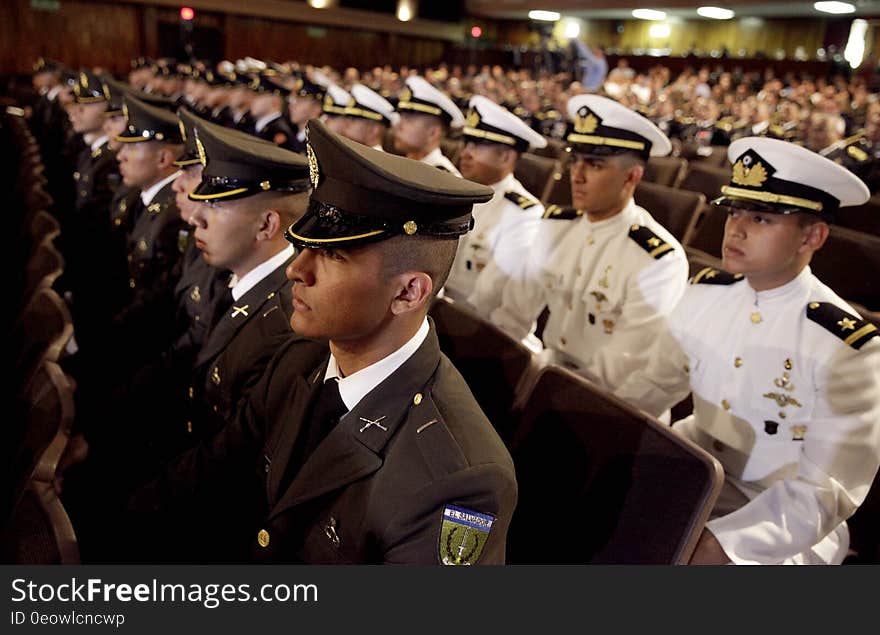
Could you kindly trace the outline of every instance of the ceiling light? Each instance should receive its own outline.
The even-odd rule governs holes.
[[[721,20],[725,20],[733,18],[735,14],[732,10],[717,7],[707,6],[705,7],[699,7],[697,10],[698,15],[708,18]]]
[[[649,9],[636,9],[632,11],[632,17],[639,19],[655,21],[664,20],[666,17],[666,12]]]
[[[409,0],[399,0],[396,13],[397,19],[404,22],[409,21],[413,18],[414,8]]]
[[[657,24],[652,24],[649,29],[649,37],[654,38],[660,39],[669,37],[670,33],[670,25],[663,23],[659,23]]]
[[[560,13],[551,11],[536,10],[532,10],[528,12],[528,17],[533,20],[547,21],[552,22],[558,21],[560,18]]]
[[[568,18],[564,24],[564,34],[567,39],[574,39],[579,37],[580,33],[580,25],[578,21],[574,19]]]
[[[855,6],[849,3],[836,1],[821,1],[814,3],[814,7],[817,11],[834,14],[846,14],[855,12]]]

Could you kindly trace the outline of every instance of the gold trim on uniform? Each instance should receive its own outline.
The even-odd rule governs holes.
[[[721,191],[725,195],[749,199],[772,204],[785,204],[792,205],[819,212],[824,208],[822,203],[798,197],[791,196],[762,191],[749,190],[730,186],[722,186]]]

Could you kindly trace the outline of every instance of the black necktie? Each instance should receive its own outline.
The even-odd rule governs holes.
[[[320,389],[310,412],[304,420],[289,461],[285,469],[285,476],[282,487],[282,491],[287,488],[308,458],[348,410],[340,396],[338,378],[334,377],[325,381]]]

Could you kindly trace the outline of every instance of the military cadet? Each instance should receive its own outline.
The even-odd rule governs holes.
[[[346,115],[346,109],[352,100],[351,96],[346,90],[335,84],[328,84],[323,105],[323,119],[327,126],[331,131],[344,136],[350,120]]]
[[[425,313],[452,264],[457,237],[469,230],[472,204],[489,200],[492,191],[418,162],[378,152],[331,133],[320,121],[309,122],[312,193],[309,213],[286,233],[302,250],[287,270],[294,283],[292,328],[306,337],[329,339],[331,355],[303,356],[308,341],[294,339],[279,352],[221,439],[190,454],[134,499],[134,509],[162,509],[188,499],[194,492],[205,496],[208,483],[227,496],[216,500],[227,518],[251,508],[237,502],[259,494],[263,505],[251,519],[251,559],[264,562],[474,564],[503,563],[507,529],[517,496],[512,460],[456,370],[439,349],[436,333]],[[253,459],[265,468],[261,480],[248,486],[236,470],[251,474]]]
[[[261,74],[254,77],[249,85],[250,89],[255,95],[250,104],[250,114],[253,119],[254,128],[252,134],[260,138],[271,142],[280,147],[292,150],[294,146],[295,133],[285,115],[284,103],[289,91],[281,85],[277,83],[269,76]]]
[[[305,214],[308,198],[308,164],[304,157],[257,139],[204,122],[195,125],[203,166],[201,182],[189,195],[190,200],[201,204],[195,207],[189,219],[194,229],[195,244],[201,250],[204,261],[214,269],[232,271],[229,289],[229,305],[222,305],[195,360],[190,386],[186,389],[190,402],[189,419],[183,424],[194,440],[208,437],[214,432],[211,425],[228,417],[243,391],[255,382],[280,344],[290,335],[289,318],[292,307],[286,300],[291,285],[283,273],[294,255],[294,248],[284,240],[284,229]]]
[[[569,101],[570,130],[566,137],[573,153],[571,172],[573,208],[549,208],[536,243],[531,251],[535,258],[533,275],[511,283],[504,289],[502,306],[493,313],[491,320],[518,338],[528,335],[545,305],[551,312],[543,334],[544,358],[575,370],[609,388],[618,386],[628,374],[646,363],[648,346],[665,328],[665,318],[676,305],[686,286],[688,267],[684,251],[674,237],[633,201],[633,193],[642,177],[648,157],[667,155],[672,147],[668,139],[651,121],[610,99],[593,95],[578,95]]]
[[[74,130],[83,135],[87,147],[81,151],[73,175],[76,187],[75,209],[62,233],[60,246],[67,262],[64,278],[63,287],[72,292],[72,312],[79,342],[88,343],[93,322],[96,296],[106,292],[97,290],[105,275],[104,268],[109,266],[108,257],[111,252],[121,264],[122,251],[111,251],[111,229],[108,223],[111,202],[120,183],[116,153],[109,148],[109,138],[104,130],[110,106],[110,96],[99,78],[87,71],[79,74],[75,89],[76,113],[72,119]]]
[[[229,93],[228,104],[231,110],[231,122],[230,127],[241,131],[253,133],[253,119],[250,113],[250,104],[254,97],[254,95],[249,89],[250,78],[246,75],[235,73],[231,76],[232,86]]]
[[[130,320],[139,315],[149,323],[152,319],[146,317],[154,296],[167,295],[177,282],[172,273],[181,255],[180,232],[184,226],[174,200],[172,183],[180,174],[179,169],[174,163],[183,151],[183,142],[177,117],[173,113],[147,104],[127,94],[123,99],[127,125],[125,131],[115,139],[123,144],[117,155],[122,182],[128,187],[139,191],[128,211],[131,229],[127,235],[127,255],[131,301],[114,319],[121,330],[135,328],[140,334],[138,341],[143,351],[149,351],[154,343],[166,341],[168,332],[158,329],[154,323],[147,333],[142,333]],[[163,320],[162,324],[170,324],[169,320]]]
[[[470,107],[463,132],[465,143],[460,159],[461,173],[465,178],[491,187],[494,193],[492,200],[474,208],[475,230],[463,238],[445,290],[451,297],[469,302],[486,318],[501,304],[503,288],[509,280],[519,280],[527,276],[528,253],[533,244],[544,209],[533,194],[528,192],[513,174],[520,155],[531,147],[541,148],[546,146],[546,140],[509,111],[482,96],[473,96],[470,102]]]
[[[289,98],[288,111],[290,120],[296,128],[296,133],[291,143],[291,149],[300,153],[305,153],[306,147],[305,131],[307,122],[311,119],[318,118],[322,115],[322,107],[327,91],[326,86],[312,81],[305,74],[297,78]]]
[[[880,187],[880,150],[871,143],[864,133],[860,132],[837,142],[822,150],[819,154],[838,164],[842,165],[855,174],[866,184],[872,194],[877,192]]]
[[[847,519],[864,499],[880,462],[880,345],[878,330],[810,272],[809,262],[828,237],[828,226],[839,207],[863,204],[870,194],[862,182],[842,167],[803,148],[784,141],[750,137],[732,142],[728,155],[733,164],[732,180],[715,203],[728,208],[723,245],[723,270],[708,268],[697,273],[669,320],[670,330],[657,337],[648,366],[633,373],[616,393],[652,413],[662,411],[690,391],[694,398],[694,413],[673,427],[716,457],[725,468],[725,486],[692,558],[692,563],[783,564],[840,564],[848,550]]]
[[[442,154],[439,143],[448,133],[450,127],[460,128],[464,123],[463,113],[446,95],[419,76],[413,76],[406,79],[406,87],[401,93],[396,107],[400,118],[394,129],[395,137],[395,148],[409,158],[421,161],[460,176],[460,172],[449,159]]]
[[[341,134],[348,138],[378,150],[383,151],[382,143],[387,130],[396,125],[399,117],[394,108],[386,99],[368,87],[361,84],[355,84],[350,91],[351,100],[345,108],[344,113],[348,120]]]

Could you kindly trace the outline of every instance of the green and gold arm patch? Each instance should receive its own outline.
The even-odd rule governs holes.
[[[445,505],[443,512],[442,523],[438,548],[440,562],[446,565],[472,565],[477,563],[490,534],[495,518],[490,515],[451,505]]]

